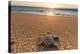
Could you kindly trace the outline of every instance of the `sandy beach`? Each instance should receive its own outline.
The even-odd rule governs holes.
[[[63,50],[76,49],[78,48],[77,44],[78,40],[77,35],[78,31],[77,33],[77,17],[75,16],[52,16],[42,15],[30,14],[16,13],[11,13],[11,52],[32,52],[41,51],[45,51],[45,49],[42,49],[38,48],[37,44],[36,46],[37,37],[43,37],[44,34],[49,31],[50,32],[53,34],[55,34],[58,38],[59,36],[61,46],[60,46],[59,50]]]

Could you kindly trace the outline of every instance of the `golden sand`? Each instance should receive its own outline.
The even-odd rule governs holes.
[[[59,37],[60,41],[60,43],[61,45],[59,50],[70,49],[76,49],[78,48],[77,43],[77,17],[73,16],[53,16],[39,15],[29,14],[15,13],[11,13],[11,42],[15,42],[12,44],[11,45],[11,51],[14,52],[31,52],[38,51],[42,50],[40,51],[45,51],[45,49],[43,49],[37,48],[36,41],[38,41],[37,38],[38,37],[40,36],[42,38],[47,31],[48,33],[48,31],[52,33],[53,34],[54,34]]]

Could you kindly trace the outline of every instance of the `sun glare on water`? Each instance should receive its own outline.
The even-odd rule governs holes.
[[[47,15],[52,16],[54,15],[54,11],[52,7],[48,12]]]
[[[49,16],[51,16],[55,15],[55,11],[52,9],[56,8],[60,8],[62,6],[55,4],[48,4],[48,6],[50,9],[50,11],[48,13]]]
[[[56,15],[54,13],[54,10],[52,10],[60,5],[52,4],[48,4],[48,6],[50,9],[48,13],[49,17],[50,16]]]
[[[51,16],[53,15],[53,12],[49,12],[48,15]]]

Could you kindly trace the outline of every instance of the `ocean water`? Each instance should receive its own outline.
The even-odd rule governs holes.
[[[45,15],[49,15],[50,12],[52,16],[56,16],[54,15],[61,16],[78,16],[78,10],[76,9],[58,9],[52,8],[54,9],[49,8],[45,8],[37,7],[29,7],[17,6],[11,6],[11,12],[14,13],[22,13],[35,14]]]

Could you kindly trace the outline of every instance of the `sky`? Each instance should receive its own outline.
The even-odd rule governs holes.
[[[11,3],[12,5],[25,6],[29,6],[42,7],[55,8],[71,8],[75,9],[78,8],[77,4],[70,4],[58,3],[52,3],[46,2],[48,3],[42,2],[31,2],[19,1],[12,1]]]

